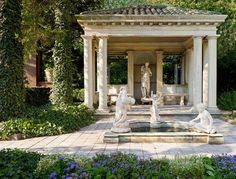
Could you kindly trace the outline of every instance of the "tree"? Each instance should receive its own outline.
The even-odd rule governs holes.
[[[0,120],[10,118],[8,117],[17,116],[23,112],[25,99],[24,80],[23,69],[24,65],[23,60],[23,46],[21,42],[21,21],[22,23],[21,13],[22,7],[21,0],[4,0],[0,2]]]
[[[70,104],[72,101],[72,88],[74,65],[74,61],[76,61],[78,66],[83,66],[83,55],[80,49],[83,48],[82,42],[79,38],[83,31],[76,21],[75,14],[79,14],[80,12],[94,8],[99,7],[100,3],[96,0],[57,0],[59,1],[51,0],[24,0],[24,12],[23,10],[24,24],[23,28],[24,36],[25,56],[27,59],[29,54],[36,53],[37,49],[43,48],[44,49],[49,49],[46,51],[53,51],[54,66],[53,85],[50,98],[52,103],[58,105]]]

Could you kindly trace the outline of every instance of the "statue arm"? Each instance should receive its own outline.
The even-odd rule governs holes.
[[[152,75],[152,73],[149,67],[149,73],[151,77]]]
[[[200,113],[197,117],[190,121],[190,123],[194,122],[200,119]]]

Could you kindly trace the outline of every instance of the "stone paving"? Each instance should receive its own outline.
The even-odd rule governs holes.
[[[83,156],[87,156],[91,157],[98,153],[102,153],[107,154],[117,152],[129,153],[133,153],[137,155],[141,158],[159,158],[164,157],[173,158],[180,155],[207,155],[227,153],[230,154],[236,154],[236,125],[232,125],[222,120],[218,119],[214,119],[214,124],[217,128],[218,132],[224,134],[225,143],[220,145],[212,145],[201,143],[130,143],[108,144],[103,143],[103,134],[107,131],[112,127],[112,120],[108,118],[100,120],[93,124],[82,129],[77,132],[62,135],[45,137],[40,137],[16,141],[0,141],[0,150],[6,148],[16,148],[31,151],[37,151],[46,154],[53,154],[57,153],[70,154],[75,154]]]

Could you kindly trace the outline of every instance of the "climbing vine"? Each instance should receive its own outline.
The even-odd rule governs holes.
[[[53,76],[53,86],[51,92],[50,98],[52,103],[59,106],[69,104],[73,102],[72,94],[73,92],[72,84],[73,80],[72,69],[72,63],[71,59],[72,53],[71,48],[72,50],[72,40],[71,29],[70,24],[68,19],[70,16],[68,10],[66,1],[61,0],[56,4],[55,15],[55,23],[57,36],[53,50],[54,67]]]
[[[23,58],[23,48],[20,37],[21,37],[21,24],[22,20],[21,15],[22,6],[21,4],[21,0],[1,0],[0,3],[0,121],[8,118],[13,116],[17,116],[23,112],[24,106],[25,97],[23,69],[24,65]]]

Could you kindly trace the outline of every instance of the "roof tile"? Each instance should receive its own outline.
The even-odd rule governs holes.
[[[184,9],[166,6],[164,5],[155,5],[157,6],[151,5],[140,5],[142,6],[130,7],[115,9],[106,10],[88,11],[82,12],[81,15],[139,15],[143,16],[144,15],[176,15],[218,15],[221,13],[218,13],[211,11],[198,10],[188,9]]]

